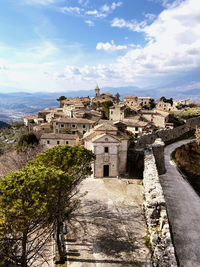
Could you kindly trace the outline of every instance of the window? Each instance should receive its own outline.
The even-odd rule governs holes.
[[[64,128],[64,124],[61,124],[61,128]]]
[[[113,111],[111,111],[110,114],[113,114]]]
[[[87,132],[84,130],[83,133],[84,134]]]
[[[66,144],[69,144],[68,140],[67,142],[66,140]]]
[[[105,141],[108,142],[108,138],[105,138]]]
[[[75,134],[77,132],[73,131],[72,130],[72,134]]]
[[[50,144],[50,142],[51,141],[47,140],[47,144]]]
[[[138,127],[135,127],[135,131],[138,131]]]
[[[56,122],[56,125],[58,125],[58,122]]]
[[[86,126],[87,125],[83,124],[83,128],[86,128]]]
[[[60,143],[60,141],[57,141],[57,145],[61,144]]]
[[[76,128],[76,125],[74,124],[71,125],[72,128]]]
[[[109,148],[107,147],[105,147],[104,150],[105,153],[108,153],[109,152]]]

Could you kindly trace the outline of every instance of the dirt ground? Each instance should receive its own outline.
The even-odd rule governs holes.
[[[74,216],[73,221],[74,228],[66,237],[66,241],[68,261],[67,267],[84,267],[129,266],[151,266],[151,256],[149,250],[145,244],[146,226],[143,211],[143,188],[139,180],[132,180],[112,178],[106,178],[104,179],[87,179],[83,181],[80,187],[81,193],[88,192],[82,199],[80,208]]]

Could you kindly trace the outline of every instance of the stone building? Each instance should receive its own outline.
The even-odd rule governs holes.
[[[117,177],[125,174],[126,172],[127,160],[128,138],[126,134],[118,130],[117,126],[116,126],[107,122],[96,126],[89,132],[85,134],[83,138],[84,146],[88,149],[93,151],[96,156],[96,159],[93,165],[93,178],[113,177]]]
[[[168,114],[167,112],[167,116],[163,116],[165,115],[159,113],[154,110],[144,110],[140,111],[141,114],[143,118],[144,118],[148,121],[155,125],[156,127],[161,128],[165,128],[166,124],[166,119],[168,118]]]
[[[131,96],[128,96],[124,97],[123,103],[131,107],[137,108],[141,108],[141,107],[145,106],[149,107],[152,100],[152,98],[150,97],[143,97]]]
[[[115,101],[115,99],[112,94],[108,93],[104,93],[100,94],[100,90],[98,86],[95,89],[95,97],[93,97],[91,103],[93,106],[97,106],[102,103],[108,101],[116,102]]]
[[[170,112],[168,111],[176,110],[176,108],[172,105],[170,105],[172,104],[167,102],[161,101],[159,101],[156,105],[156,109],[158,110],[165,111]]]
[[[118,105],[111,106],[109,109],[109,119],[115,121],[123,121],[124,119],[125,118],[129,116],[137,114],[137,112],[126,105],[122,104],[118,104]]]
[[[141,107],[145,106],[149,107],[152,100],[152,97],[139,97],[137,98],[137,102]]]
[[[69,129],[73,134],[78,133],[82,135],[86,133],[88,131],[95,125],[95,121],[90,120],[86,119],[76,118],[58,118],[53,121],[53,132],[56,133],[62,133],[64,129]]]
[[[43,135],[42,133],[40,140],[40,144],[44,146],[47,149],[53,147],[57,145],[67,145],[65,144],[72,145],[78,145],[79,143],[79,137],[78,135],[70,134],[60,134],[48,133],[44,133]]]

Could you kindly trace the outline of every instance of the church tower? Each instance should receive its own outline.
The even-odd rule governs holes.
[[[101,96],[100,95],[100,90],[98,86],[98,84],[95,89],[95,97]]]

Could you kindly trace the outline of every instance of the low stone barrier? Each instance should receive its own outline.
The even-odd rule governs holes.
[[[197,117],[188,119],[185,123],[184,125],[177,127],[173,129],[168,129],[158,130],[157,132],[149,134],[143,135],[137,139],[135,146],[137,148],[144,148],[148,145],[154,143],[154,142],[157,138],[161,138],[164,142],[172,140],[178,138],[184,134],[200,125],[200,116]]]
[[[143,183],[144,184],[145,200],[145,205],[144,203],[145,210],[145,214],[147,222],[148,230],[152,247],[153,265],[155,267],[161,266],[164,267],[177,267],[175,252],[171,237],[166,207],[166,203],[164,197],[162,188],[160,184],[154,156],[152,151],[150,148],[149,151],[145,151]]]

